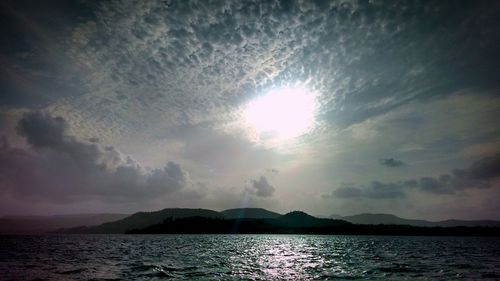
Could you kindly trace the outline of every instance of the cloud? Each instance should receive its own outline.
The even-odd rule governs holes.
[[[500,152],[492,156],[483,158],[475,162],[467,169],[462,170],[458,169],[453,171],[454,176],[461,179],[484,180],[489,180],[500,176]]]
[[[404,165],[404,163],[402,161],[394,159],[395,158],[383,158],[379,160],[379,163],[384,166],[389,167],[399,167]]]
[[[65,121],[62,117],[56,117],[54,118],[38,112],[31,113],[25,114],[18,124],[17,130],[19,135],[26,137],[28,143],[37,148],[43,148],[45,147],[55,149],[64,146],[64,143],[69,141],[64,134],[67,128],[67,125]]]
[[[258,180],[251,180],[251,187],[256,196],[263,197],[269,197],[273,195],[275,191],[275,188],[270,184],[265,176],[261,176]]]
[[[67,94],[50,106],[50,110],[78,126],[76,132],[96,135],[104,141],[150,130],[163,125],[197,124],[204,121],[227,122],[234,120],[229,115],[240,105],[269,87],[306,80],[321,93],[319,119],[343,127],[358,123],[414,100],[449,94],[458,88],[472,88],[478,85],[496,83],[491,74],[495,69],[497,37],[485,35],[477,45],[474,30],[479,28],[486,34],[495,34],[493,21],[498,4],[487,10],[481,4],[469,4],[466,14],[447,2],[385,5],[373,2],[333,2],[323,3],[292,1],[286,5],[272,1],[220,1],[205,3],[194,1],[166,4],[162,2],[126,3],[110,1],[99,5],[89,3],[67,4],[63,14],[81,13],[69,18],[64,30],[41,24],[39,29],[49,36],[45,42],[59,42],[46,49],[57,49],[72,67],[69,71],[50,60],[38,71],[44,73],[56,67],[56,74],[39,83],[17,83],[18,86],[36,84],[35,89],[47,89],[52,81],[61,81],[85,92],[72,96],[75,90],[57,91]],[[33,59],[14,59],[5,66],[13,72],[17,66],[37,65]],[[16,7],[18,13],[38,24],[40,16],[34,16],[30,10]],[[25,32],[30,48],[40,43]],[[35,52],[34,58],[43,58],[46,52]],[[50,9],[43,9],[41,13],[51,15]],[[51,79],[66,74],[65,79]],[[19,96],[14,90],[10,97]],[[9,46],[13,53],[17,46]]]
[[[163,168],[149,169],[143,167],[130,157],[123,155],[112,146],[103,147],[94,142],[83,142],[68,134],[69,129],[65,120],[60,117],[53,117],[47,114],[38,112],[29,112],[19,121],[17,129],[20,135],[25,137],[31,149],[12,148],[7,144],[5,139],[0,151],[0,190],[7,195],[24,200],[66,203],[96,199],[108,202],[143,202],[167,195],[182,192],[188,192],[194,184],[186,171],[181,168],[179,164],[169,161]]]
[[[424,193],[437,194],[446,194],[450,195],[466,189],[481,188],[490,188],[492,180],[500,177],[500,153],[492,156],[480,159],[474,162],[466,169],[454,169],[451,174],[444,174],[437,177],[422,177],[419,179],[413,179],[396,182],[385,182],[373,181],[367,186],[357,186],[344,184],[328,194],[320,195],[324,198],[362,198],[379,199],[404,198],[407,190],[414,189]]]
[[[362,198],[364,197],[372,199],[388,199],[401,198],[406,197],[401,186],[397,184],[391,183],[382,183],[377,181],[373,181],[367,186],[359,186],[345,185],[338,188],[333,191],[329,194],[323,194],[322,197],[325,198]]]
[[[401,188],[398,184],[390,183],[383,183],[381,182],[375,181],[371,183],[370,188],[366,194],[367,197],[372,198],[379,199],[396,198],[400,198],[405,197],[405,195]]]
[[[363,191],[361,188],[350,186],[341,186],[333,191],[329,194],[322,194],[321,197],[326,198],[335,198],[333,197],[340,198],[358,198],[362,197]]]
[[[365,185],[352,185],[338,196],[399,198],[411,189],[433,194],[452,194],[460,191],[456,186],[481,186],[490,182],[457,172],[441,178],[437,175],[472,158],[457,158],[466,146],[489,143],[499,135],[497,123],[500,104],[495,94],[498,88],[499,3],[468,2],[461,6],[445,1],[394,2],[389,5],[384,1],[187,1],[108,1],[100,3],[89,1],[70,1],[27,5],[2,2],[0,12],[5,24],[0,26],[6,44],[0,51],[0,115],[15,108],[40,108],[54,116],[61,116],[64,122],[50,119],[34,124],[45,117],[26,118],[18,131],[30,147],[2,149],[2,157],[12,165],[2,165],[2,179],[18,171],[38,178],[37,170],[51,176],[30,184],[17,196],[44,198],[43,190],[61,201],[76,200],[89,197],[110,200],[128,200],[135,193],[140,200],[185,192],[192,177],[227,187],[262,173],[270,177],[275,173],[263,171],[266,167],[279,167],[283,184],[301,185],[307,177],[315,182],[311,192],[325,188],[332,180],[349,181],[356,179]],[[301,82],[316,92],[318,108],[314,130],[299,140],[298,151],[287,151],[288,156],[254,147],[241,127],[241,111],[250,100],[274,87]],[[379,184],[371,183],[379,169],[372,164],[381,157],[391,155],[396,150],[413,169],[396,169],[400,178],[415,178],[406,183],[389,180],[380,175]],[[471,147],[470,157],[490,155],[498,145]],[[8,130],[0,123],[0,135],[5,134],[12,144],[18,145],[16,130]],[[1,180],[2,190],[14,195],[15,191]],[[46,136],[34,132],[43,126],[52,132]],[[292,188],[287,188],[292,204],[298,203]],[[287,178],[292,167],[300,167],[301,172]],[[416,178],[410,174],[434,175],[426,178]],[[130,180],[118,182],[117,173]],[[160,168],[156,172],[138,163]],[[169,138],[156,138],[163,134],[170,134]],[[127,160],[131,154],[139,161]],[[467,95],[456,95],[461,89]],[[108,149],[100,144],[113,144]],[[88,186],[100,186],[95,191]],[[139,190],[148,189],[151,195]]]

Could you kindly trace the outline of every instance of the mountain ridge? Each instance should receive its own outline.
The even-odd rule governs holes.
[[[385,225],[407,225],[425,227],[448,227],[467,226],[471,227],[475,226],[492,227],[500,227],[500,221],[492,220],[464,220],[452,219],[437,221],[433,221],[414,219],[408,219],[402,218],[393,214],[377,213],[364,213],[360,214],[348,216],[331,215],[330,218],[333,218],[345,220],[355,224],[361,224],[376,225],[380,224]]]
[[[141,229],[156,224],[161,224],[166,218],[176,219],[190,217],[206,217],[230,220],[231,219],[243,220],[248,219],[277,219],[281,217],[282,222],[288,220],[297,222],[301,220],[299,216],[305,218],[303,222],[321,224],[322,219],[340,220],[355,224],[378,225],[406,225],[424,227],[453,227],[462,226],[473,227],[477,226],[486,227],[500,227],[500,221],[490,220],[463,220],[451,219],[439,221],[432,221],[402,218],[392,214],[376,213],[365,213],[349,216],[332,215],[328,217],[312,216],[300,211],[289,212],[283,215],[279,213],[261,208],[237,208],[220,211],[197,208],[166,208],[161,210],[149,212],[137,212],[133,214],[79,214],[44,216],[6,216],[0,217],[0,234],[30,234],[51,232],[84,233],[124,233],[133,229]],[[280,220],[277,220],[278,225]]]
[[[224,216],[219,212],[207,209],[196,208],[166,208],[158,211],[146,212],[137,212],[129,216],[117,221],[105,223],[98,226],[74,228],[73,230],[78,233],[125,233],[131,230],[145,228],[149,226],[161,223],[167,218],[176,219],[191,217],[220,218]]]
[[[233,219],[252,218],[256,219],[261,218],[276,218],[282,215],[279,213],[267,210],[263,208],[235,208],[233,209],[227,209],[220,212],[224,215],[225,220],[226,219]]]
[[[0,217],[0,234],[35,234],[53,231],[62,228],[68,228],[82,226],[100,225],[101,224],[118,220],[129,216],[129,214],[98,213],[96,214],[76,214],[64,215],[42,216],[13,216],[11,215]]]
[[[134,234],[232,234],[319,234],[323,231],[334,231],[342,227],[351,226],[352,224],[346,221],[317,218],[300,211],[293,211],[275,218],[233,218],[227,219],[199,217],[199,216],[174,220],[170,218],[166,219],[161,223],[153,225],[140,229],[134,229],[125,233]]]

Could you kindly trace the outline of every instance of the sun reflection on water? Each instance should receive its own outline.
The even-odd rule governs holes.
[[[258,261],[258,267],[261,268],[262,273],[271,280],[281,279],[300,280],[308,279],[312,277],[318,278],[321,276],[311,276],[310,272],[314,272],[316,269],[324,267],[325,261],[322,256],[313,254],[317,251],[316,245],[311,245],[307,238],[289,239],[286,237],[274,237],[274,239],[266,240],[264,244],[256,245],[261,252]]]

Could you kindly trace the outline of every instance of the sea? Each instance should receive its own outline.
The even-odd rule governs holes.
[[[0,280],[500,280],[500,237],[436,237],[380,236],[288,235],[53,235],[0,236]]]

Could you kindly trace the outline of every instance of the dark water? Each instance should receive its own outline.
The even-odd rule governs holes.
[[[163,279],[216,280],[300,280],[323,279],[403,280],[485,279],[490,280],[500,280],[500,238],[430,237],[322,236],[294,235],[145,235],[141,236],[127,235],[46,235],[42,236],[0,236],[0,280],[30,280],[39,278],[45,280],[159,280]]]

